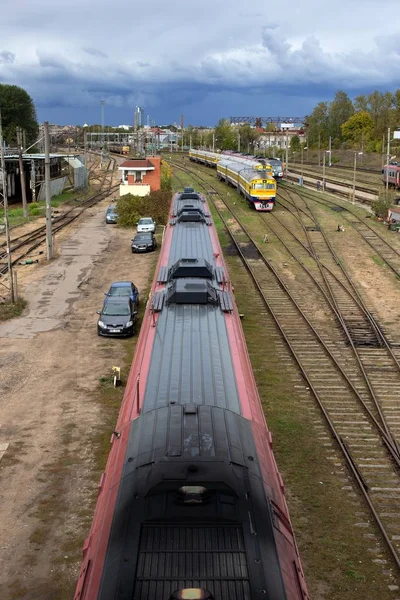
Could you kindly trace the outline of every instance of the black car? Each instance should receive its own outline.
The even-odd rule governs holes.
[[[138,252],[142,252],[153,251],[157,246],[156,238],[152,232],[146,232],[144,233],[137,233],[132,240],[131,245],[132,253]]]
[[[111,298],[125,297],[129,297],[136,306],[140,305],[139,304],[139,292],[137,288],[133,282],[125,281],[119,281],[111,284],[108,292],[105,292],[105,303]]]
[[[103,336],[122,336],[127,337],[132,336],[135,332],[135,327],[137,319],[137,312],[136,307],[129,297],[111,297],[104,302],[103,310],[97,312],[100,316],[97,325],[98,335]]]

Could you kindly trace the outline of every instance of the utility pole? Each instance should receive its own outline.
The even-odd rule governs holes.
[[[386,171],[386,191],[388,191],[389,187],[389,172],[390,152],[390,128],[388,128],[387,148],[387,152]]]
[[[288,132],[286,132],[286,150],[285,171],[286,179],[288,179],[288,172],[289,154],[289,145],[288,141],[289,135],[288,137]]]
[[[323,158],[323,174],[322,189],[323,193],[325,190],[325,176],[326,158],[326,152],[324,149]]]
[[[100,100],[101,112],[101,166],[100,164],[101,168],[103,164],[103,159],[104,139],[104,107],[106,103],[106,101],[104,100]]]
[[[332,147],[332,138],[333,137],[329,136],[329,167],[331,167],[332,163],[331,157],[332,151],[331,153]]]
[[[353,182],[353,191],[352,198],[353,204],[355,203],[355,199],[356,181],[356,176],[357,158],[357,152],[354,152],[354,163]]]
[[[2,128],[1,108],[0,111],[0,144],[2,180],[3,189],[2,189],[4,205],[4,216],[6,239],[6,246],[8,270],[8,274],[10,283],[11,301],[13,303],[15,302],[14,283],[12,263],[11,252],[10,235],[8,215],[8,203],[7,180],[7,176],[5,164],[4,147]]]
[[[50,144],[49,135],[49,124],[46,120],[44,123],[45,151],[45,183],[46,205],[46,244],[47,260],[51,259],[53,255],[52,221],[51,218],[51,198],[50,175],[50,163],[49,148]]]
[[[301,176],[303,179],[303,173],[304,171],[303,166],[304,150],[308,150],[308,146],[304,147],[302,145],[301,150]]]
[[[385,162],[384,152],[385,142],[385,134],[383,134],[382,141],[382,169],[383,169]]]
[[[362,130],[361,148],[361,164],[363,164],[364,145],[364,130]]]
[[[212,151],[215,152],[215,131],[213,131],[213,135],[212,140],[213,138],[213,144]]]
[[[318,166],[320,167],[321,162],[320,159],[320,153],[321,139],[321,135],[319,132],[318,139]]]
[[[21,190],[23,209],[23,214],[24,218],[28,218],[29,215],[28,210],[26,192],[26,188],[25,175],[22,156],[23,144],[23,135],[22,128],[17,128],[17,138],[18,148],[19,164],[20,176]]]
[[[89,186],[88,185],[88,171],[87,166],[88,168],[87,161],[87,132],[85,126],[83,131],[84,135],[84,157],[85,177],[85,187]]]
[[[238,152],[240,152],[240,146],[241,142],[240,131],[238,131]]]
[[[185,116],[181,115],[181,150],[183,154],[184,146],[184,117]]]

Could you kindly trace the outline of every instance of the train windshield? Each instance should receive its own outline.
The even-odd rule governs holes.
[[[275,185],[273,183],[269,183],[266,181],[258,181],[253,183],[252,184],[252,189],[259,190],[274,189]]]

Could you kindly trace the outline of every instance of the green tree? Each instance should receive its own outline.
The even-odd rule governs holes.
[[[187,135],[185,135],[188,141],[192,140],[192,148],[198,148],[200,145],[200,134],[199,130],[194,127],[192,126],[194,125],[189,125],[186,131],[187,131]]]
[[[307,127],[307,136],[310,147],[317,147],[320,138],[322,146],[327,144],[329,135],[328,132],[328,102],[320,102],[314,109],[310,115],[305,118],[305,120]]]
[[[354,107],[355,111],[359,112],[360,111],[368,111],[368,101],[366,96],[364,95],[358,95],[354,100]]]
[[[301,150],[301,148],[300,137],[297,135],[295,135],[291,138],[290,143],[290,147],[292,151],[297,151]]]
[[[221,119],[218,123],[215,129],[215,148],[222,150],[233,150],[237,148],[237,135],[235,129],[231,125],[229,119]]]
[[[28,93],[21,87],[14,85],[0,84],[0,104],[4,137],[7,143],[12,145],[17,142],[16,131],[17,127],[20,127],[26,131],[26,139],[28,146],[38,138],[38,126],[35,107],[32,99]]]
[[[363,140],[366,144],[368,142],[373,128],[373,123],[372,118],[368,112],[364,111],[360,111],[351,116],[345,123],[341,125],[342,135],[345,140],[350,142],[353,145],[360,145]]]
[[[393,104],[393,95],[388,92],[384,94],[376,90],[366,98],[368,102],[367,109],[371,116],[373,124],[372,136],[375,140],[379,140],[387,132],[388,126],[389,128]]]
[[[260,136],[259,132],[254,128],[252,128],[249,124],[245,124],[239,127],[240,140],[240,144],[242,151],[247,152],[252,152],[256,146],[257,141]]]
[[[328,113],[329,131],[329,135],[333,138],[341,138],[341,125],[347,121],[354,113],[354,108],[350,99],[346,93],[340,90],[335,95],[334,100],[329,105]]]

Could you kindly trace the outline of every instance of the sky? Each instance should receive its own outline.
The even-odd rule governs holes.
[[[185,125],[214,125],[219,119],[234,116],[284,116],[301,117],[310,112],[318,102],[331,100],[337,90],[342,89],[353,99],[357,94],[400,89],[400,13],[397,0],[337,0],[328,4],[317,0],[283,0],[277,3],[236,0],[186,0],[139,2],[135,0],[72,0],[62,3],[46,0],[16,0],[2,4],[2,33],[0,41],[0,82],[19,85],[29,92],[35,103],[39,120],[62,124],[101,123],[100,100],[105,100],[104,116],[106,125],[132,124],[134,107],[138,104],[157,124],[178,123],[183,113]]]

